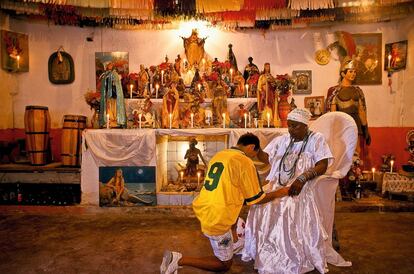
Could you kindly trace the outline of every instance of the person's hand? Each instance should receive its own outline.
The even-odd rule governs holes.
[[[290,187],[284,187],[282,188],[277,190],[277,191],[280,196],[280,197],[284,197],[289,195],[289,193]]]
[[[295,196],[299,195],[302,189],[306,182],[303,182],[297,179],[292,183],[288,192],[289,196]]]

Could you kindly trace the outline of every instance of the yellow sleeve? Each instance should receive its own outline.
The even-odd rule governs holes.
[[[265,193],[263,191],[261,187],[256,169],[253,163],[253,161],[246,166],[245,170],[241,174],[240,180],[240,185],[243,196],[245,200],[245,204],[250,205],[258,203],[261,200],[265,197]]]

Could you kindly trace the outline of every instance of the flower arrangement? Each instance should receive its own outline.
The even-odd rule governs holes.
[[[86,102],[90,107],[90,108],[96,110],[94,111],[99,111],[100,107],[100,105],[101,93],[98,91],[93,91],[89,90],[85,93],[84,97]]]
[[[287,74],[283,74],[285,75],[277,75],[276,78],[276,88],[279,92],[279,95],[286,95],[286,96],[290,95],[290,91],[294,86],[295,83],[291,76]]]

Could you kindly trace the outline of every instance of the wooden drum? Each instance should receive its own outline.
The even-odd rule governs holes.
[[[78,115],[64,115],[62,135],[61,146],[61,160],[63,166],[80,166],[82,132],[86,127],[86,123],[87,117]]]
[[[50,117],[48,107],[42,106],[26,106],[25,111],[25,127],[27,152],[32,165],[43,165],[47,164],[48,160],[49,151],[50,143],[49,137],[50,125]]]

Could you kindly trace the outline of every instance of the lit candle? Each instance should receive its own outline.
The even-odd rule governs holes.
[[[233,75],[233,70],[234,69],[230,68],[230,82],[232,83],[233,82],[233,78],[232,73]]]
[[[169,127],[171,130],[172,126],[172,113],[169,113]]]
[[[191,127],[192,129],[194,125],[193,121],[194,123],[194,113],[191,113],[190,118],[191,116]]]
[[[197,182],[197,189],[199,187],[200,183],[200,179],[201,173],[199,172],[197,172],[198,182],[197,180],[198,184]]]
[[[254,118],[254,123],[256,128],[258,128],[258,119],[256,118]]]
[[[372,180],[375,181],[375,170],[377,169],[373,168],[372,169]]]
[[[199,93],[201,90],[201,84],[199,82],[198,87]]]
[[[388,57],[388,69],[391,69],[390,64],[391,58],[391,54],[389,54]]]
[[[164,70],[162,70],[161,73],[161,84],[163,84],[163,80]]]
[[[271,113],[267,112],[267,125],[269,129],[270,127],[270,114]]]
[[[20,59],[20,55],[17,55],[17,69],[19,69],[19,68],[20,64],[19,66]]]
[[[206,59],[202,58],[202,63],[204,67],[206,61],[204,60]]]
[[[226,126],[226,114],[224,113],[222,114],[223,120],[223,128],[227,127]]]
[[[108,130],[110,126],[109,123],[110,123],[109,120],[109,114],[106,115],[107,121],[107,128]]]
[[[142,113],[139,113],[139,129],[141,129]]]
[[[244,123],[246,129],[247,127],[247,113],[244,113]]]
[[[246,98],[250,97],[249,96],[248,89],[249,88],[248,84],[245,85],[246,93]]]
[[[180,171],[180,177],[181,181],[183,181],[184,171]]]
[[[390,173],[393,173],[393,170],[394,160],[391,160],[390,163]]]
[[[132,99],[132,96],[133,86],[134,85],[130,84],[130,99]]]
[[[160,85],[156,84],[156,94],[155,98],[157,99],[158,95],[158,92],[159,86]]]

